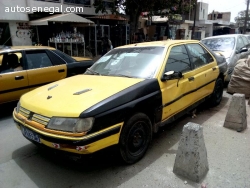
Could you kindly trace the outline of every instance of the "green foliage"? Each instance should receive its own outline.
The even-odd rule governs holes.
[[[119,9],[120,10],[131,17],[137,17],[142,12],[149,12],[151,16],[152,15],[157,15],[180,14],[184,14],[188,12],[190,8],[192,9],[194,5],[195,1],[196,0],[144,0],[114,0],[114,3],[112,8],[110,9],[112,13],[119,13]],[[95,0],[94,6],[96,7],[96,13],[100,12],[105,13],[107,13],[107,10],[102,0]]]

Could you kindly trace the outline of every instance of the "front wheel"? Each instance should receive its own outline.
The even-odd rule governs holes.
[[[211,97],[211,100],[210,101],[212,106],[216,106],[219,105],[222,99],[223,91],[224,86],[223,81],[221,78],[218,78],[216,81],[213,93]]]
[[[147,150],[149,145],[152,138],[152,127],[151,123],[149,119],[145,114],[139,113],[131,117],[124,125],[120,136],[120,140],[119,144],[120,148],[120,153],[123,160],[125,162],[128,164],[132,164],[138,161],[143,157]]]

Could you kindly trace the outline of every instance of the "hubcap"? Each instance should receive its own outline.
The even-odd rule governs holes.
[[[133,155],[138,155],[144,149],[146,141],[146,137],[145,124],[144,122],[136,122],[138,123],[134,124],[130,131],[128,139],[128,146],[129,152]]]

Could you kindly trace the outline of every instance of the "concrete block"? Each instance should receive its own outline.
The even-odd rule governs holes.
[[[249,96],[248,105],[250,105],[250,98]]]
[[[207,157],[207,153],[204,140],[203,133],[203,127],[198,124],[193,123],[189,122],[184,126],[179,144],[174,166],[173,171],[175,174],[188,178],[188,179],[193,181],[198,182],[204,177],[209,169]]]
[[[243,94],[235,93],[233,96],[229,106],[227,114],[225,119],[224,126],[225,127],[236,130],[237,131],[242,131],[247,127],[247,123],[246,108],[245,95]]]

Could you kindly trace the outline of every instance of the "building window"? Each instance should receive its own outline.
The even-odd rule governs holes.
[[[217,19],[222,19],[222,14],[218,14]]]

